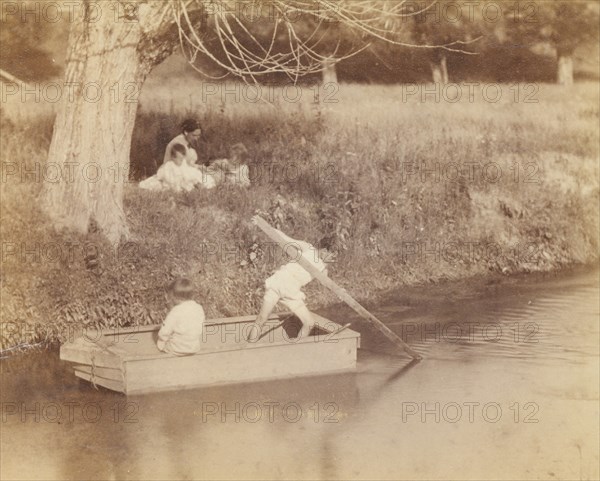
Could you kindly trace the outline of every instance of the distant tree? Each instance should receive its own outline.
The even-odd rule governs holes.
[[[462,54],[469,53],[476,53],[474,49],[476,45],[475,39],[482,35],[476,19],[481,17],[475,15],[475,9],[472,8],[468,10],[459,2],[452,0],[441,0],[425,5],[421,3],[412,4],[412,35],[413,41],[422,45],[435,46],[425,52],[425,56],[430,66],[433,83],[447,84],[449,80],[447,61],[448,55],[457,50]],[[455,44],[453,49],[435,47],[437,45],[446,45],[451,42]],[[478,3],[473,2],[478,7]]]
[[[506,22],[507,32],[512,41],[531,46],[537,43],[549,43],[556,50],[557,62],[557,83],[568,86],[573,84],[573,55],[577,47],[588,42],[598,42],[598,31],[600,19],[599,13],[600,9],[597,2],[572,0],[568,1],[548,1],[532,3],[523,1],[515,2],[507,2],[513,10],[513,14],[508,16],[511,20]]]

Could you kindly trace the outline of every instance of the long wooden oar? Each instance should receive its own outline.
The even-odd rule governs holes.
[[[356,301],[345,289],[338,285],[325,274],[317,269],[312,263],[308,261],[302,256],[297,256],[296,261],[323,285],[329,289],[343,301],[360,315],[373,325],[375,328],[408,354],[414,359],[422,359],[421,355],[412,349],[398,336],[385,325],[377,318]],[[277,230],[273,228],[263,219],[259,216],[256,216],[256,225],[269,237],[279,245],[284,251],[291,245]],[[319,255],[316,251],[314,255]]]

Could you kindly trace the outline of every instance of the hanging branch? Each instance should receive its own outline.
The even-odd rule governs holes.
[[[173,17],[179,32],[179,40],[182,51],[193,68],[206,77],[223,78],[228,74],[256,82],[258,76],[274,73],[284,73],[295,82],[302,75],[321,72],[325,61],[333,57],[337,61],[349,58],[368,48],[373,40],[379,40],[393,45],[412,48],[438,49],[470,55],[475,54],[462,48],[477,41],[480,37],[470,40],[455,40],[441,45],[426,45],[407,42],[402,39],[403,30],[397,27],[407,19],[426,12],[436,4],[435,0],[415,10],[413,2],[405,0],[239,0],[171,0]],[[330,39],[336,48],[327,50],[323,45],[332,23],[338,26],[358,41],[341,52],[342,38]],[[204,55],[226,72],[223,76],[210,75],[194,64],[199,54]],[[240,14],[243,8],[258,8],[255,21],[264,22],[255,32]],[[205,17],[204,31],[199,33],[189,14],[200,10]],[[214,44],[209,45],[209,37]],[[338,35],[344,34],[338,29]]]

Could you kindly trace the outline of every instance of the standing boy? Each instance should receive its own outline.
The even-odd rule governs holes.
[[[327,267],[325,261],[332,256],[324,239],[320,241],[318,249],[309,243],[293,239],[281,232],[277,231],[288,243],[285,249],[285,253],[292,257],[291,261],[281,267],[265,281],[265,292],[262,306],[249,337],[249,341],[255,341],[259,338],[262,327],[267,321],[276,304],[280,301],[294,313],[303,324],[298,337],[308,336],[315,323],[314,317],[308,309],[305,303],[306,296],[301,288],[313,280],[313,276],[298,263],[294,259],[301,255],[305,260],[313,264],[315,268],[327,275]],[[252,219],[253,224],[257,225],[259,217],[255,215]]]

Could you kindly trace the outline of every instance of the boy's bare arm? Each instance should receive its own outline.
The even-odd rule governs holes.
[[[174,320],[170,312],[165,319],[158,333],[158,340],[166,341],[170,339],[173,332],[174,331],[173,326]]]

